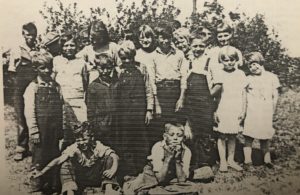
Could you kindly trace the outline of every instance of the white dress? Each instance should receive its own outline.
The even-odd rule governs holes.
[[[261,75],[251,75],[247,76],[247,81],[248,79],[249,84],[247,88],[247,114],[244,125],[244,130],[243,134],[257,139],[271,139],[276,131],[273,128],[273,116],[274,112],[273,107],[273,90],[277,90],[280,85],[279,81],[276,75],[270,72],[263,71]]]
[[[221,99],[218,106],[216,113],[219,119],[218,127],[214,129],[220,133],[231,134],[237,134],[240,130],[240,122],[238,118],[242,112],[243,102],[242,94],[246,87],[247,83],[246,77],[243,71],[237,69],[233,72],[225,72],[224,70],[220,71],[218,76],[215,81],[217,83],[222,83],[222,88]]]

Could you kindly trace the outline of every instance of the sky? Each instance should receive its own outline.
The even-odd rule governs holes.
[[[293,57],[300,57],[300,37],[299,39],[300,31],[300,0],[218,0],[225,8],[225,10],[244,12],[248,16],[252,17],[257,13],[264,14],[269,27],[273,27],[278,33],[284,47],[288,49],[288,54]],[[27,22],[34,21],[41,33],[45,28],[45,23],[39,13],[39,11],[42,7],[44,0],[0,0],[1,4],[0,9],[0,46],[4,48],[9,48],[13,47],[21,41],[21,25]],[[98,6],[107,8],[112,15],[116,13],[115,0],[61,0],[66,4],[77,2],[78,6],[79,7],[86,12],[92,7]],[[181,10],[181,14],[178,19],[182,21],[188,16],[189,16],[192,10],[192,0],[174,0],[176,6]],[[197,6],[198,10],[202,10],[204,1],[213,1],[211,0],[198,0]],[[47,0],[47,4],[54,4],[55,0]],[[140,0],[136,0],[137,3],[142,1]],[[124,0],[130,2],[134,0]]]

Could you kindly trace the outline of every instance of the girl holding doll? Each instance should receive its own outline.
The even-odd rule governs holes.
[[[245,119],[243,135],[245,136],[245,145],[244,150],[245,162],[246,168],[252,165],[251,155],[252,151],[252,145],[253,139],[259,139],[260,143],[261,149],[264,155],[264,161],[265,165],[269,168],[273,168],[273,164],[271,162],[270,152],[269,150],[270,144],[270,140],[273,136],[275,132],[273,128],[273,115],[275,111],[278,98],[278,88],[281,87],[277,76],[271,72],[265,71],[263,64],[264,64],[264,58],[261,53],[257,52],[252,52],[246,56],[246,60],[250,71],[250,75],[247,78],[249,84],[247,88],[247,106],[246,119]]]
[[[240,70],[236,68],[236,65],[239,61],[239,52],[236,48],[229,46],[225,46],[220,50],[219,57],[219,63],[223,65],[223,69],[220,69],[217,76],[214,79],[214,83],[222,86],[221,97],[219,102],[218,107],[215,113],[215,121],[217,124],[216,130],[218,133],[218,137],[217,144],[219,153],[220,161],[220,171],[225,173],[228,169],[228,166],[238,171],[242,171],[242,167],[237,164],[234,160],[235,149],[236,143],[236,135],[240,132],[240,127],[245,117],[246,111],[246,92],[247,82],[245,74]],[[228,151],[228,156],[226,159],[226,148]]]

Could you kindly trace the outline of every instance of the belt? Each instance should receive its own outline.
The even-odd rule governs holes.
[[[161,81],[160,81],[156,83],[157,87],[178,87],[180,84],[180,80],[163,80]]]

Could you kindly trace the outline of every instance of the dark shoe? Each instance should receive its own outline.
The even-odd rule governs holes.
[[[21,161],[25,158],[24,153],[16,153],[14,157],[14,160],[17,161]]]
[[[252,172],[256,169],[253,167],[253,163],[251,162],[249,163],[244,163],[243,167],[245,171]]]
[[[265,166],[270,169],[274,169],[274,164],[270,163],[265,163]]]

